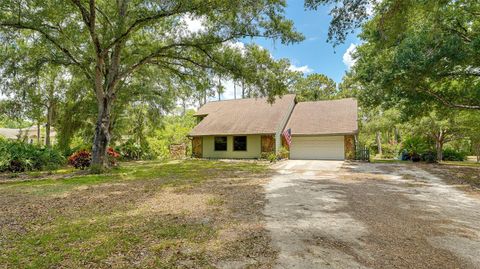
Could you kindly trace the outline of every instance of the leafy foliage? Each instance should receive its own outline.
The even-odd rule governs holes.
[[[411,159],[416,158],[420,158],[421,155],[431,150],[432,146],[430,142],[424,138],[420,136],[411,136],[404,140],[402,144],[403,146],[402,151],[406,152],[408,155],[410,160]]]
[[[116,149],[120,155],[123,160],[144,160],[153,159],[154,157],[148,145],[147,145],[143,147],[139,144],[130,139],[131,140],[128,140],[124,143],[116,147]]]
[[[0,171],[18,172],[47,169],[55,169],[65,163],[65,159],[59,150],[47,147],[42,147],[38,145],[24,143],[24,142],[5,139],[0,139]]]
[[[115,116],[121,115],[126,103],[133,103],[139,88],[150,104],[164,107],[174,103],[183,91],[177,93],[175,89],[187,87],[205,96],[213,78],[221,76],[242,80],[258,95],[272,97],[287,92],[288,77],[284,75],[289,66],[288,61],[275,61],[263,48],[253,45],[240,49],[234,43],[245,37],[259,37],[275,39],[285,44],[301,41],[304,37],[294,29],[292,22],[283,15],[286,3],[282,0],[239,1],[233,0],[215,1],[183,0],[157,1],[148,0],[136,1],[111,1],[93,0],[88,3],[77,0],[67,2],[56,0],[22,3],[15,0],[7,0],[0,3],[0,37],[5,44],[5,52],[0,59],[0,66],[6,70],[15,70],[19,66],[31,66],[22,69],[27,79],[46,63],[65,67],[69,77],[83,80],[82,95],[93,95],[96,106],[92,153],[92,162],[100,166],[106,165],[105,155],[115,126]],[[197,20],[202,26],[198,32],[188,29],[188,20]],[[7,81],[15,81],[16,72],[5,72]],[[9,89],[16,86],[6,84]]]
[[[147,138],[148,144],[150,149],[154,156],[164,159],[169,157],[169,145],[174,144],[180,144],[185,143],[187,146],[187,152],[191,152],[191,143],[187,136],[190,131],[196,124],[195,119],[193,116],[194,111],[190,110],[184,115],[172,115],[164,117],[162,123],[162,128],[155,130],[153,134]]]
[[[68,159],[68,164],[78,169],[82,170],[90,166],[91,162],[91,152],[87,150],[80,150],[71,155]]]
[[[117,160],[120,156],[120,154],[111,147],[110,146],[107,150],[108,159],[110,167],[111,166],[116,166],[117,164]]]
[[[374,106],[381,105],[385,108],[402,103],[414,114],[414,109],[433,103],[449,108],[480,110],[480,77],[479,66],[480,46],[480,3],[476,1],[392,1],[382,1],[377,8],[373,18],[366,23],[360,36],[364,43],[357,47],[355,54],[357,60],[352,72],[365,91],[361,97],[364,104]]]
[[[455,150],[450,148],[446,148],[443,152],[443,160],[446,161],[462,161],[466,160],[467,154],[466,152],[458,151]]]
[[[328,33],[328,41],[332,42],[334,45],[338,45],[344,42],[348,34],[354,32],[354,30],[361,26],[364,21],[368,18],[368,10],[375,1],[365,0],[305,0],[305,7],[311,9],[315,10],[322,5],[327,5],[332,7],[330,13],[332,17]]]
[[[68,159],[68,164],[78,169],[82,170],[88,167],[92,164],[92,155],[91,151],[84,149],[82,149],[72,154]],[[107,154],[110,168],[112,166],[116,166],[117,164],[117,160],[120,156],[120,154],[112,148],[110,146],[107,150]]]
[[[294,91],[297,95],[298,101],[313,101],[333,99],[337,98],[337,94],[338,94],[335,82],[330,78],[325,75],[321,74],[311,74],[306,77],[302,77],[297,80],[293,86]]]

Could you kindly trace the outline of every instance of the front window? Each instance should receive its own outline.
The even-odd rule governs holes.
[[[235,136],[233,139],[233,150],[236,151],[246,151],[247,149],[247,137],[245,136]]]
[[[214,147],[215,151],[226,151],[227,149],[227,137],[225,136],[221,136],[223,137],[215,137],[214,140]]]

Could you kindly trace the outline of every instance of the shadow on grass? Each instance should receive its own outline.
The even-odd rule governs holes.
[[[86,175],[63,179],[48,179],[35,181],[0,184],[0,207],[2,214],[0,221],[0,247],[4,250],[0,256],[0,263],[10,267],[151,267],[210,267],[222,261],[240,261],[246,264],[271,263],[275,252],[269,249],[268,239],[261,223],[263,219],[261,213],[264,203],[261,181],[268,172],[265,166],[248,163],[229,163],[214,161],[195,160],[176,163],[152,162],[129,164],[103,175]]]

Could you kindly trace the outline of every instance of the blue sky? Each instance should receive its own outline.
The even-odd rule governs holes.
[[[288,0],[285,12],[285,16],[294,22],[295,28],[305,36],[305,40],[299,43],[288,45],[283,45],[278,41],[257,38],[253,39],[247,39],[231,44],[236,46],[243,47],[242,43],[255,43],[269,50],[275,59],[288,58],[292,64],[291,68],[295,70],[303,71],[305,75],[313,73],[319,73],[324,74],[331,78],[337,83],[341,82],[342,78],[352,63],[349,51],[353,50],[356,44],[361,43],[355,34],[350,34],[346,40],[345,43],[334,48],[332,44],[326,42],[327,38],[328,30],[331,19],[329,12],[331,7],[323,6],[316,11],[304,10],[304,0]],[[191,32],[202,31],[202,20],[185,17],[185,22],[189,31]],[[222,100],[234,98],[234,90],[233,81],[229,80],[224,80],[223,84],[225,91],[222,95]],[[216,100],[218,97],[212,96],[209,100]]]
[[[255,40],[256,43],[268,49],[276,59],[283,58],[287,58],[297,67],[307,66],[312,72],[325,74],[337,82],[340,82],[348,67],[344,62],[343,57],[347,50],[351,45],[360,43],[355,34],[351,34],[343,45],[338,46],[334,48],[332,44],[326,42],[328,30],[331,18],[329,15],[329,8],[324,6],[315,11],[305,10],[302,0],[287,0],[286,17],[294,21],[295,26],[298,31],[304,34],[305,40],[301,43],[285,46],[277,42],[272,42],[271,40],[259,39]]]

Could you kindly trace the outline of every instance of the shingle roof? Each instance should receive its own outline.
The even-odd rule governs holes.
[[[4,128],[0,128],[0,136],[2,136],[9,139],[18,139],[20,135],[20,137],[30,137],[37,136],[37,128],[36,126],[32,126],[27,128],[22,129]],[[56,136],[56,132],[54,128],[52,126],[50,134],[51,138]],[[42,132],[42,135],[44,135],[44,132]]]
[[[288,116],[289,110],[295,101],[295,95],[289,94],[277,99],[271,104],[267,102],[267,98],[255,98],[231,100],[210,102],[201,107],[195,114],[197,116],[207,116],[188,134],[191,136],[214,135],[254,134],[274,134],[281,127],[280,124]]]
[[[19,129],[1,128],[0,129],[0,136],[2,136],[6,138],[13,139],[19,138],[18,137],[20,131],[19,130]]]
[[[303,102],[297,103],[290,118],[286,128],[291,128],[292,135],[316,135],[339,134],[353,134],[358,132],[357,113],[357,100],[352,98],[347,99],[331,100],[325,101]]]

